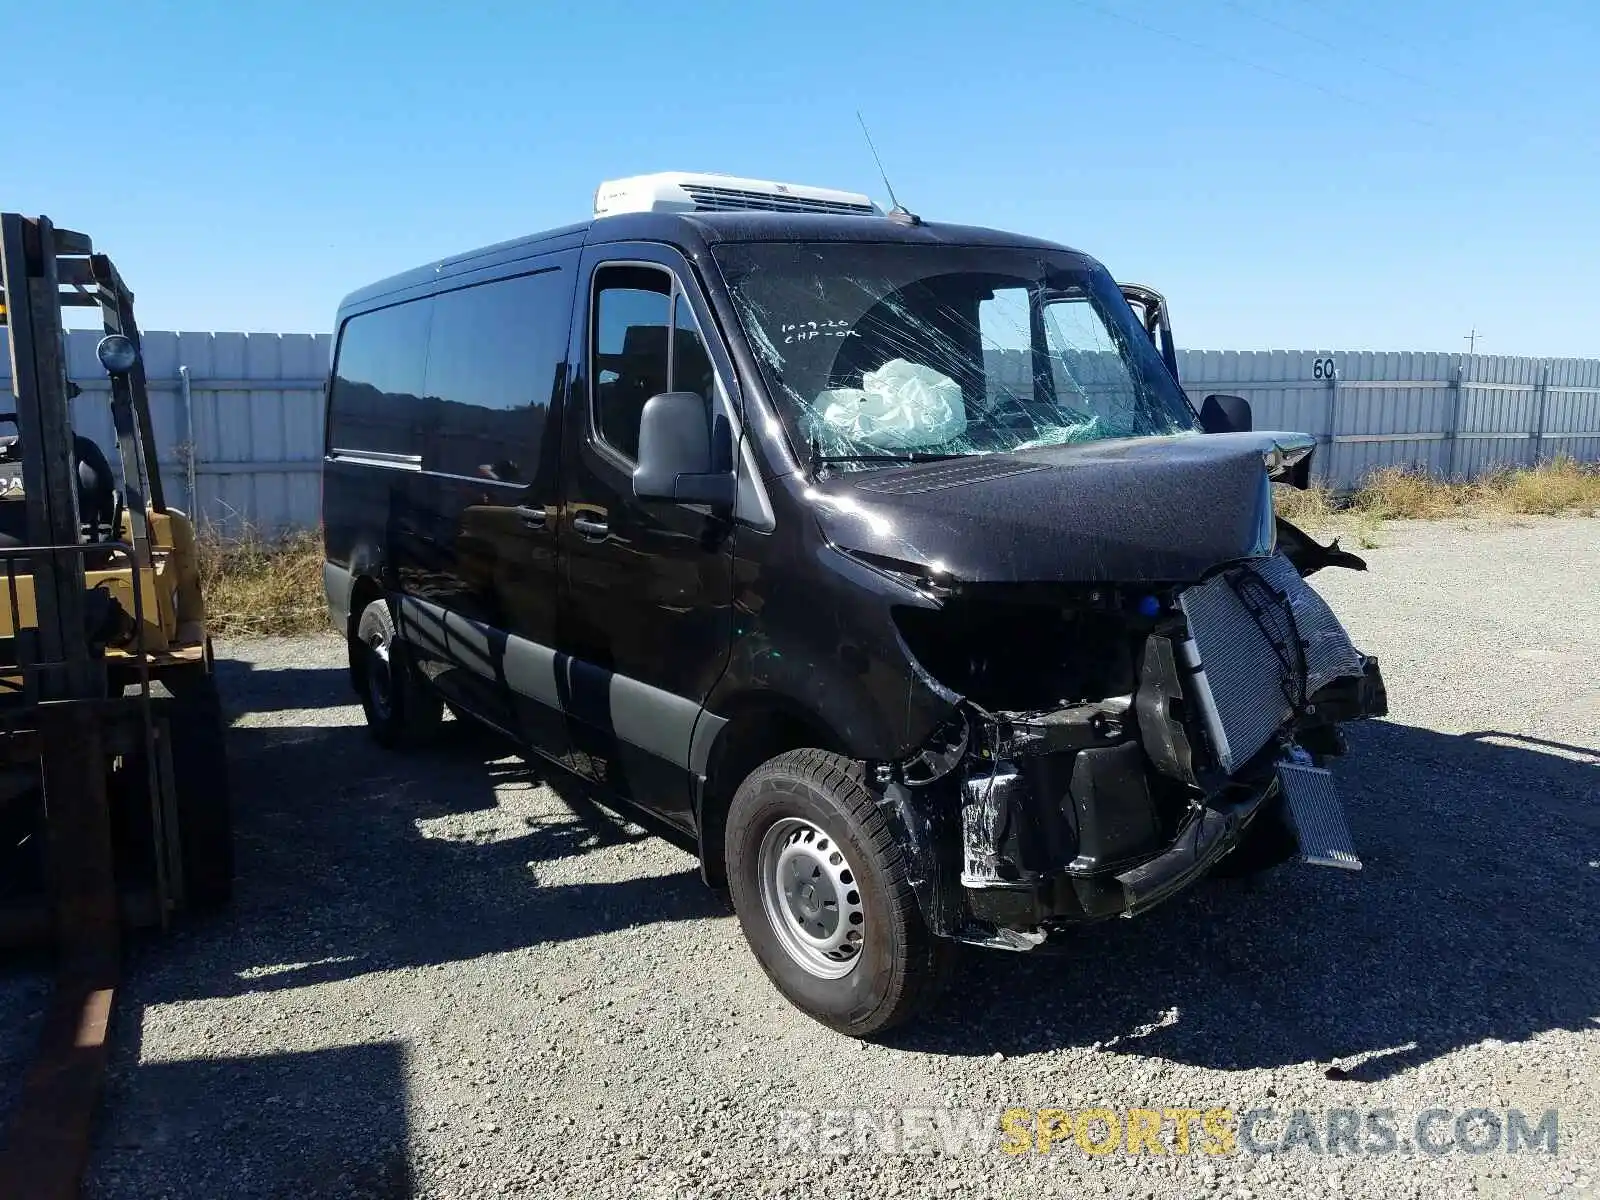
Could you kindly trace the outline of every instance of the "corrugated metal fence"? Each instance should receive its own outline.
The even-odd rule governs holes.
[[[1320,478],[1337,489],[1353,488],[1374,469],[1397,464],[1414,465],[1451,478],[1467,478],[1498,467],[1528,465],[1563,453],[1584,461],[1600,461],[1600,360],[1399,352],[1193,351],[1180,352],[1180,375],[1197,405],[1210,392],[1232,392],[1251,400],[1256,428],[1296,430],[1315,434],[1323,444],[1317,455]]]
[[[330,335],[142,332],[141,337],[161,474],[169,502],[231,533],[249,524],[271,531],[314,526],[319,518],[319,475],[323,453],[323,388],[331,357]],[[107,378],[94,353],[100,333],[75,329],[68,334],[68,374],[85,389],[74,403],[74,427],[100,444],[116,464]],[[0,328],[0,374],[9,390],[10,356],[4,330]]]
[[[1466,477],[1505,465],[1528,465],[1559,454],[1600,462],[1600,360],[1417,353],[1192,350],[1180,352],[1180,373],[1196,405],[1210,392],[1232,392],[1250,399],[1258,429],[1299,430],[1319,437],[1319,475],[1335,488],[1353,488],[1372,470],[1394,464],[1413,464],[1443,475]],[[159,455],[170,501],[231,533],[248,523],[267,530],[312,526],[317,522],[323,421],[322,388],[332,349],[328,335],[148,332],[143,341]],[[74,413],[77,428],[109,448],[113,443],[105,377],[93,355],[98,333],[84,330],[69,334],[69,372],[84,388]],[[9,376],[9,350],[0,359],[0,376]],[[192,463],[195,495],[188,491]]]

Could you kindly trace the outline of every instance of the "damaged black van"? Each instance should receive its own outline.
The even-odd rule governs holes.
[[[1090,256],[1031,237],[932,223],[848,193],[706,175],[657,175],[602,185],[592,221],[431,264],[354,293],[341,305],[328,403],[323,495],[328,598],[373,735],[398,750],[422,743],[449,709],[502,731],[697,853],[707,883],[727,888],[755,955],[785,997],[835,1030],[869,1036],[907,1017],[930,992],[951,941],[1028,952],[1084,922],[1140,913],[1214,871],[1254,871],[1288,859],[1359,868],[1325,759],[1343,752],[1340,723],[1386,712],[1383,679],[1304,578],[1323,567],[1364,565],[1275,517],[1272,482],[1306,485],[1314,442],[1302,434],[1253,431],[1243,400],[1210,396],[1197,413],[1180,385],[1160,297],[1119,284]]]

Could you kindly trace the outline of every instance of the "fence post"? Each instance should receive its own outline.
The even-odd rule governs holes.
[[[190,520],[197,525],[199,520],[197,493],[196,447],[194,441],[193,401],[190,377],[190,368],[180,363],[179,372],[181,405],[183,410],[185,449],[184,457],[186,490],[186,504]]]
[[[1464,367],[1463,362],[1457,361],[1450,385],[1452,400],[1448,428],[1444,431],[1447,444],[1445,478],[1454,481],[1456,474],[1457,450],[1457,434],[1459,429],[1464,385]]]
[[[1551,364],[1549,359],[1543,359],[1541,363],[1539,380],[1535,390],[1535,405],[1534,424],[1531,440],[1531,457],[1530,466],[1538,466],[1542,456],[1542,441],[1544,436]]]
[[[1324,484],[1330,488],[1337,488],[1334,460],[1335,439],[1339,391],[1338,387],[1339,369],[1335,365],[1327,376],[1327,404],[1325,417],[1326,439],[1326,454],[1323,471]],[[1328,361],[1333,361],[1331,353]]]

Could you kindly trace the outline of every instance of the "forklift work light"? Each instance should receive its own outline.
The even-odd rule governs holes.
[[[115,375],[129,372],[134,365],[137,357],[134,345],[128,337],[120,334],[106,335],[98,344],[96,352],[99,360],[108,373]]]

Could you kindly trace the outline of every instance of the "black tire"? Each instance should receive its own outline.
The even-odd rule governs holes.
[[[951,948],[927,930],[908,880],[901,852],[863,780],[859,764],[822,750],[806,749],[784,753],[758,767],[739,786],[729,808],[725,845],[730,894],[745,936],[771,981],[797,1008],[835,1030],[857,1038],[881,1034],[910,1017],[938,992]],[[777,846],[779,859],[804,842],[803,854],[821,853],[825,862],[839,852],[844,860],[838,876],[822,882],[823,889],[856,887],[835,899],[834,927],[839,929],[839,903],[848,899],[849,920],[859,915],[861,934],[848,966],[817,962],[823,970],[848,969],[840,978],[821,978],[793,948],[800,923],[792,894],[787,908],[769,913],[769,903],[784,905],[780,887],[763,890],[763,866]],[[779,921],[795,921],[786,934]],[[772,872],[773,880],[785,874],[781,868]]]
[[[197,670],[166,681],[173,698],[162,706],[167,722],[185,901],[189,908],[199,911],[219,909],[231,900],[234,876],[234,852],[231,813],[231,794],[226,751],[226,724],[214,675]]]
[[[387,601],[380,598],[368,604],[359,618],[356,639],[350,646],[351,657],[361,656],[360,667],[356,674],[368,728],[375,740],[388,749],[403,750],[427,744],[436,734],[444,716],[442,700],[413,666],[404,643],[398,639]]]

